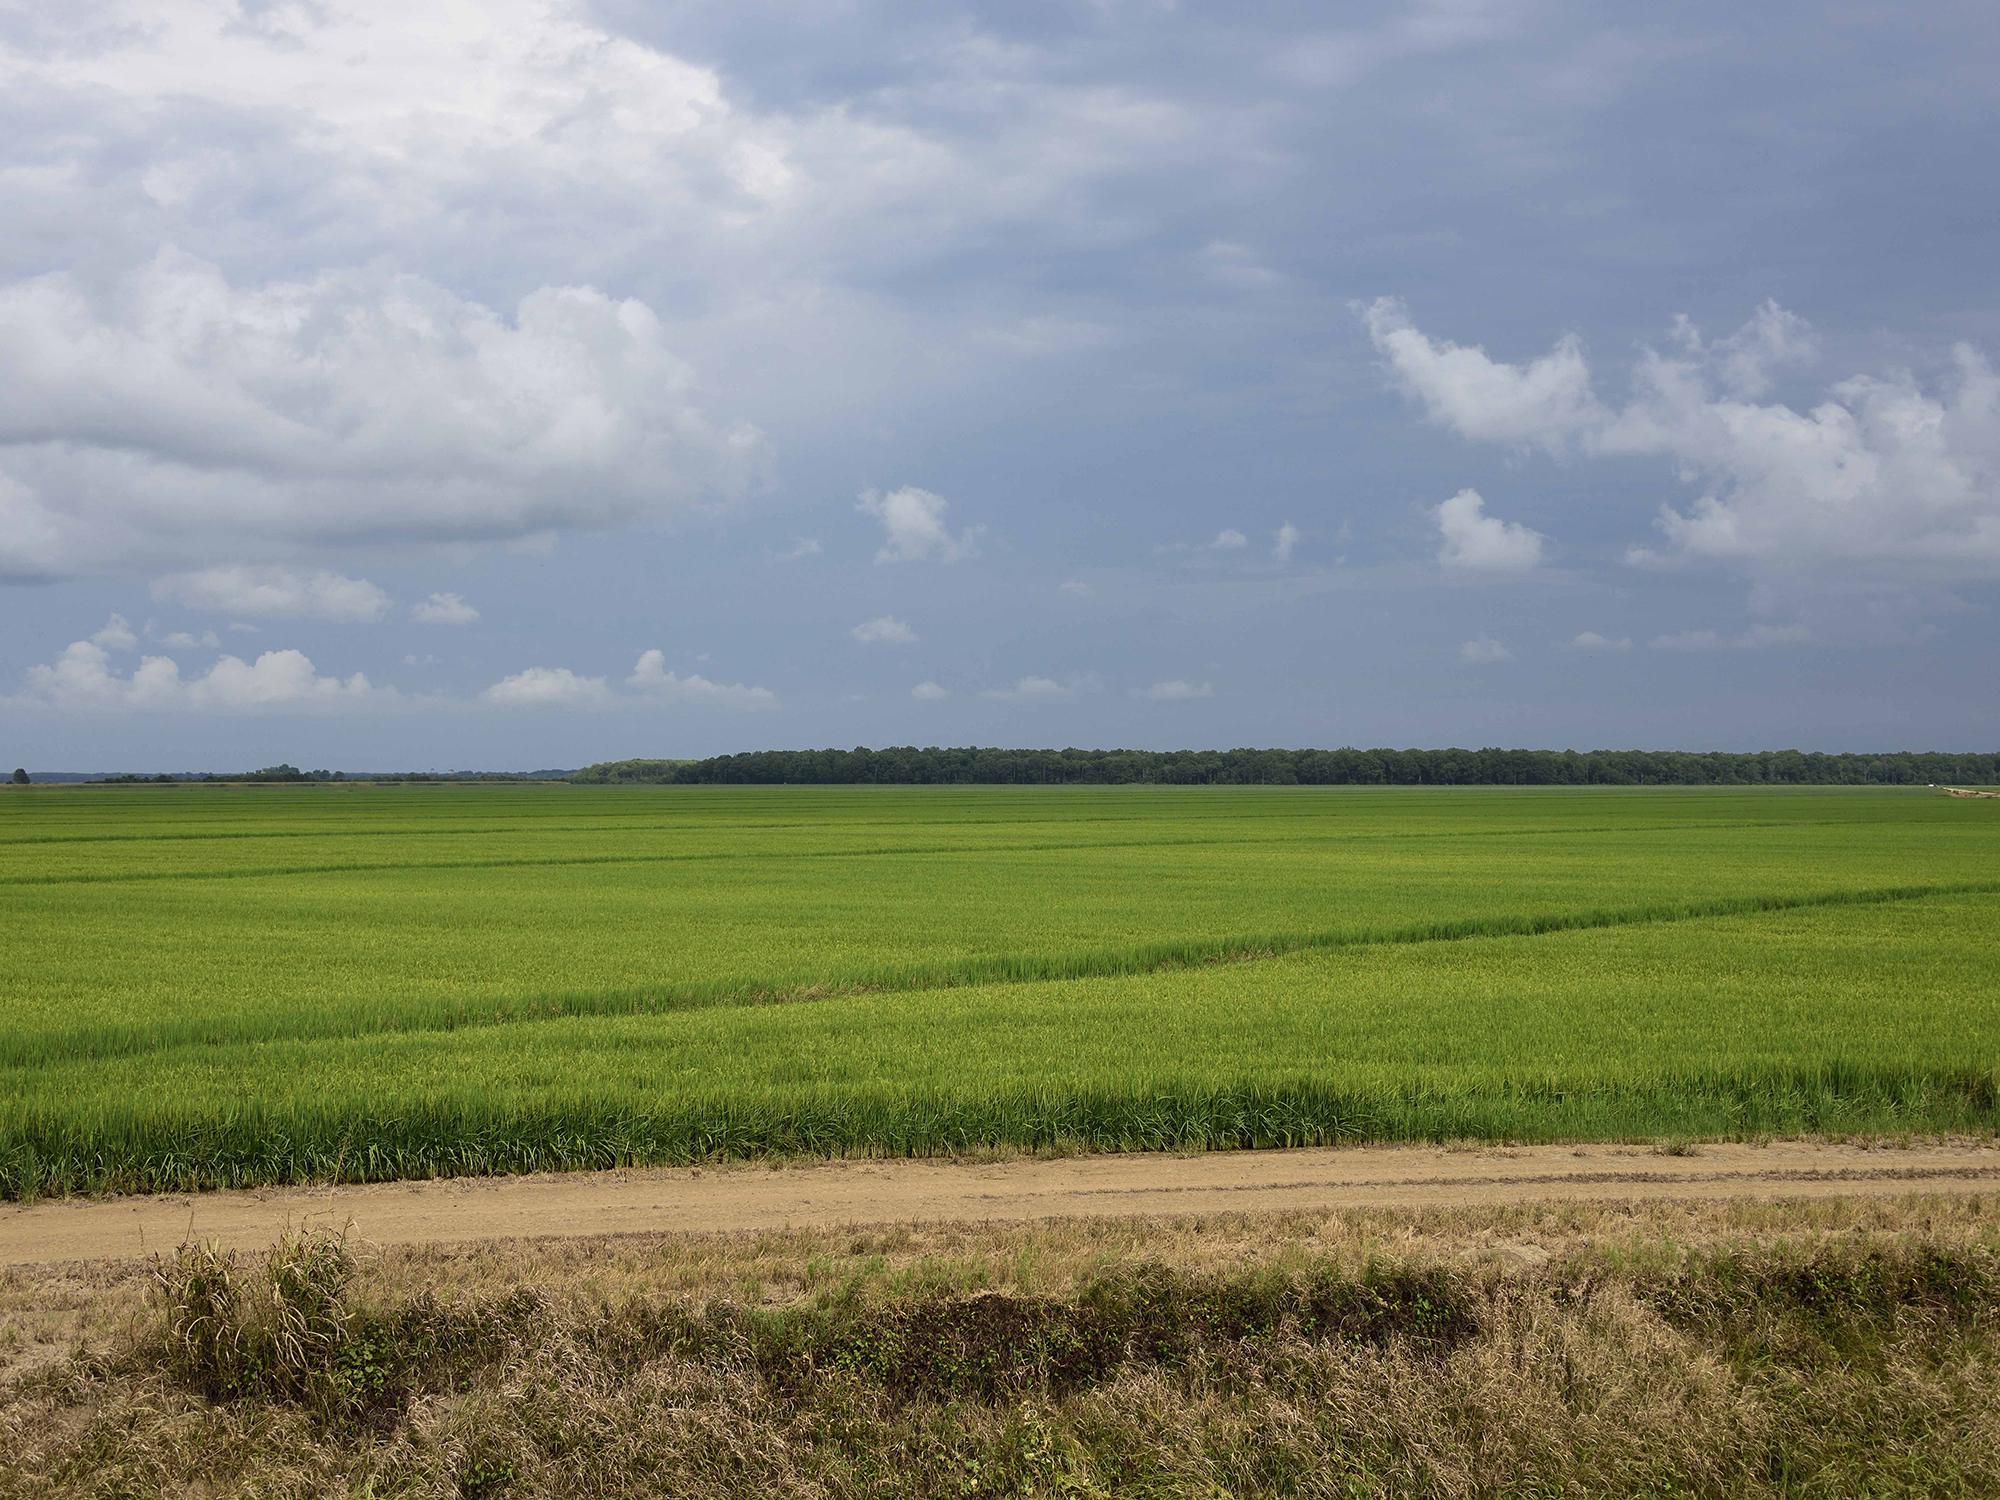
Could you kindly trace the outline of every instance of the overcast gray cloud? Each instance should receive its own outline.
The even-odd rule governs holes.
[[[1086,743],[1988,744],[2000,738],[1985,678],[2000,591],[2000,229],[1975,203],[2000,113],[2000,16],[1976,6],[1901,13],[1709,2],[1645,14],[1551,0],[1392,0],[1339,11],[1261,0],[1239,7],[684,3],[516,0],[444,8],[369,0],[81,0],[0,15],[0,677],[30,764],[99,765],[137,752],[103,732],[109,711],[152,713],[145,753],[171,763],[542,764],[783,744],[965,739]]]
[[[718,430],[690,403],[688,369],[665,347],[658,320],[647,307],[583,287],[538,288],[505,317],[414,275],[350,270],[246,288],[232,285],[219,268],[168,248],[100,290],[62,271],[0,288],[0,350],[12,396],[0,411],[0,571],[55,574],[210,555],[292,555],[322,543],[491,538],[641,519],[698,496],[736,492],[754,472],[762,441],[750,426]]]

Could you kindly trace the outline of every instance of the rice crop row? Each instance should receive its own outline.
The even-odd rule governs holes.
[[[278,1180],[381,1178],[688,1161],[767,1154],[927,1154],[989,1148],[1200,1149],[1374,1140],[1644,1138],[1782,1133],[1992,1129],[2000,1090],[2000,898],[1964,895],[1861,906],[1802,908],[1661,924],[1313,952],[1230,968],[831,998],[810,1005],[721,1007],[669,1017],[572,1018],[471,1031],[227,1045],[36,1068],[0,1107],[0,1189],[16,1196],[110,1187],[183,1189]]]
[[[2000,1040],[2000,819],[1991,806],[1902,791],[609,788],[514,787],[47,789],[0,797],[0,1193],[410,1175],[803,1151],[924,1152],[991,1146],[1198,1147],[1362,1138],[1637,1136],[1778,1130],[1991,1128]]]
[[[1828,906],[1862,906],[1957,894],[2000,894],[2000,880],[1721,898],[1623,908],[1586,909],[1426,922],[1401,927],[1248,934],[1059,953],[1007,953],[874,968],[811,982],[741,978],[666,983],[644,988],[528,995],[495,1002],[406,1001],[373,1009],[253,1014],[230,1018],[197,1015],[0,1037],[0,1064],[33,1065],[63,1060],[96,1059],[248,1041],[360,1036],[388,1032],[438,1032],[571,1016],[645,1015],[710,1007],[808,1003],[836,996],[1156,973],[1195,967],[1243,963],[1321,949],[1441,942],[1696,920],[1705,917]]]

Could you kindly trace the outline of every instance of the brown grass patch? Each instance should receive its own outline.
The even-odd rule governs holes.
[[[637,1239],[374,1252],[326,1238],[294,1239],[257,1258],[185,1249],[147,1274],[38,1272],[0,1278],[0,1329],[20,1360],[0,1393],[0,1495],[193,1494],[541,1496],[1818,1494],[2000,1493],[2000,1197],[1856,1202],[1521,1206],[1501,1209]]]

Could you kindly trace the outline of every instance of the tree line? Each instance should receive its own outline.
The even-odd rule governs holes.
[[[1217,751],[859,747],[840,749],[747,752],[695,760],[624,760],[590,765],[569,777],[577,783],[725,784],[1340,785],[1912,785],[2000,781],[2000,754],[1931,752],[1831,753],[1785,750],[1752,752],[1482,749],[1240,749]]]
[[[560,770],[545,770],[529,772],[373,772],[351,773],[321,769],[307,771],[286,763],[250,771],[222,773],[126,773],[90,778],[94,784],[121,785],[161,785],[217,783],[238,784],[386,783],[503,782],[563,780],[572,773]]]

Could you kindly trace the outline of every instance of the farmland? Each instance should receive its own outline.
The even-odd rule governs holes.
[[[1904,790],[1794,789],[801,788],[348,785],[302,787],[41,788],[0,797],[1,1192],[9,1195],[665,1162],[775,1153],[938,1153],[990,1147],[1197,1147],[1449,1138],[1655,1138],[1799,1131],[1991,1130],[2000,1112],[2000,805]]]

